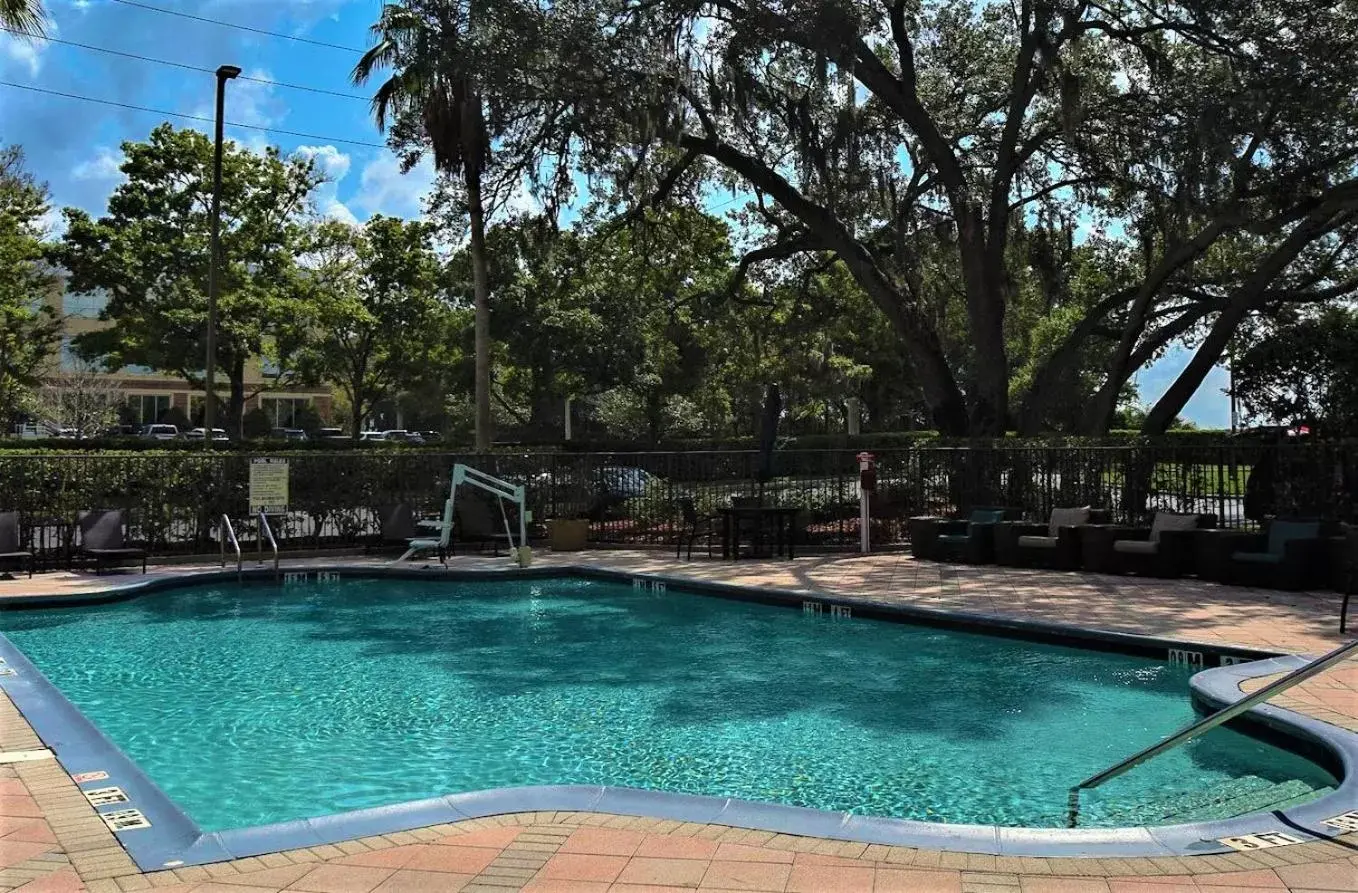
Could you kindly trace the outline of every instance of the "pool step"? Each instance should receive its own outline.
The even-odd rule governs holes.
[[[1328,787],[1317,789],[1297,779],[1277,783],[1255,776],[1245,776],[1191,795],[1143,801],[1110,810],[1107,818],[1123,819],[1136,824],[1172,824],[1225,819],[1253,812],[1285,808],[1314,798],[1332,790]]]

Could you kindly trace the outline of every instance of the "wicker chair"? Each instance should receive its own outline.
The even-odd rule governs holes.
[[[997,526],[995,534],[996,559],[999,564],[1018,567],[1037,566],[1059,569],[1075,569],[1080,566],[1081,540],[1079,529],[1082,525],[1107,522],[1108,510],[1086,507],[1054,508],[1046,524],[1034,524],[1022,522],[1003,523]]]
[[[1182,514],[1157,511],[1150,527],[1128,527],[1108,525],[1089,525],[1082,529],[1082,560],[1087,570],[1120,574],[1128,573],[1167,578],[1176,578],[1192,571],[1194,551],[1194,531],[1216,528],[1217,516],[1210,514]]]
[[[1327,524],[1320,520],[1275,518],[1267,521],[1263,533],[1240,533],[1230,535],[1223,546],[1230,550],[1225,565],[1226,582],[1238,585],[1249,585],[1296,591],[1318,587],[1327,576],[1326,549]]]
[[[912,548],[917,557],[929,557],[938,560],[958,560],[966,563],[979,564],[994,562],[994,542],[996,526],[1004,521],[1021,519],[1021,510],[1000,508],[980,507],[972,509],[965,519],[942,520],[936,519],[915,519],[926,523],[917,524],[915,529],[919,532],[919,542],[912,536]],[[921,556],[921,548],[925,554]]]

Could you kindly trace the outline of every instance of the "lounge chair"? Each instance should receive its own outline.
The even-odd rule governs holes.
[[[458,543],[476,543],[480,549],[487,543],[492,544],[494,555],[498,556],[499,543],[503,542],[512,547],[512,541],[507,523],[508,515],[494,516],[490,502],[478,495],[470,493],[457,500],[454,525],[452,531],[452,547],[454,551]]]
[[[1240,533],[1230,535],[1225,544],[1230,553],[1225,568],[1227,581],[1236,585],[1250,585],[1295,591],[1317,587],[1326,576],[1326,525],[1320,520],[1275,519],[1266,522],[1264,533]]]
[[[1343,594],[1340,612],[1340,632],[1342,636],[1346,631],[1346,622],[1350,599],[1354,589],[1358,587],[1358,525],[1344,524],[1343,529],[1345,571],[1343,575],[1343,584],[1341,590]]]
[[[956,559],[969,563],[991,563],[994,559],[994,536],[996,525],[1004,521],[1021,519],[1022,510],[991,507],[977,507],[972,509],[964,519],[948,519],[928,517],[910,518],[909,528],[912,553],[915,557],[940,560]]]
[[[1040,566],[1058,569],[1074,569],[1079,567],[1081,538],[1079,526],[1093,523],[1101,523],[1107,520],[1108,511],[1085,506],[1053,509],[1046,524],[1035,524],[1020,522],[1005,522],[996,526],[995,537],[996,562],[1010,566]]]
[[[397,547],[408,547],[409,540],[419,537],[419,531],[411,504],[403,503],[379,507],[376,511],[379,524],[379,532],[375,542],[370,546],[368,550]]]
[[[0,561],[7,562],[26,559],[29,578],[33,576],[35,568],[35,559],[32,552],[22,548],[23,542],[20,531],[20,513],[16,511],[0,512]]]
[[[680,557],[681,550],[687,540],[687,557],[691,559],[694,542],[700,534],[706,533],[708,557],[713,557],[712,540],[716,534],[715,517],[710,515],[700,516],[697,511],[695,501],[690,497],[682,497],[677,501],[680,509],[682,523],[676,545],[676,558]]]
[[[77,523],[80,539],[78,549],[80,553],[94,559],[96,572],[99,573],[113,561],[141,558],[142,573],[146,572],[147,553],[144,549],[127,546],[125,540],[125,512],[119,509],[80,511],[77,517]]]
[[[1082,528],[1082,560],[1086,569],[1091,571],[1118,574],[1129,573],[1166,578],[1176,578],[1192,571],[1195,548],[1195,531],[1216,528],[1216,515],[1157,512],[1149,527],[1132,527],[1108,525],[1088,525]]]

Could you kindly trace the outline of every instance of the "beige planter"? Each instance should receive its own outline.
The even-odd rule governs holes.
[[[588,521],[583,519],[552,519],[547,522],[547,529],[549,545],[553,552],[561,552],[580,551],[585,548],[588,535]]]

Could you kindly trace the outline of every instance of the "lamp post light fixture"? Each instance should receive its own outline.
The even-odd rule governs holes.
[[[215,420],[215,363],[220,225],[220,202],[223,147],[223,123],[225,87],[227,81],[240,75],[241,68],[230,65],[222,65],[216,71],[215,133],[210,223],[210,247],[208,289],[208,314],[206,338],[205,391],[204,412],[204,441],[206,449],[212,449]]]

